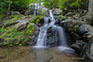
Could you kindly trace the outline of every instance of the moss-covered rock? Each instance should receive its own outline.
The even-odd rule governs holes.
[[[36,25],[34,24],[37,24],[38,25],[41,20],[42,18],[43,20],[43,16],[30,16],[16,15],[17,16],[13,16],[11,19],[4,21],[5,22],[1,25],[0,30],[0,37],[1,41],[0,39],[1,43],[0,41],[0,46],[21,46],[28,45],[28,41],[29,43],[31,39],[29,38],[33,35],[36,35],[34,34],[36,30]]]
[[[29,20],[29,22],[37,24],[37,25],[42,24],[44,16],[34,16],[32,20]]]
[[[37,15],[46,15],[44,14],[48,13],[48,8],[39,8],[41,9],[37,10]]]

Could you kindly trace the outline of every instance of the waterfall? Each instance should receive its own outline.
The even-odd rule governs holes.
[[[52,21],[55,21],[52,11],[53,10],[49,10],[50,17],[52,18]]]
[[[47,37],[47,32],[50,27],[51,27],[55,28],[58,34],[58,40],[60,43],[59,47],[58,47],[61,51],[66,50],[70,50],[72,49],[68,47],[65,33],[63,28],[59,26],[55,25],[56,20],[55,19],[53,15],[52,10],[49,10],[50,17],[44,17],[44,24],[45,25],[41,26],[38,38],[37,40],[36,47],[40,47],[38,48],[42,47],[46,47],[47,45],[46,44],[46,40],[48,40]],[[50,19],[50,23],[49,21]]]
[[[34,16],[36,16],[36,13],[37,11],[40,7],[38,3],[35,3],[34,6]]]
[[[58,33],[59,40],[60,44],[60,46],[67,46],[67,42],[65,33],[62,27],[55,25],[53,25],[54,29],[55,27]]]
[[[49,23],[48,24],[49,19],[51,16],[52,20],[54,19],[54,18],[52,14],[52,10],[49,11],[50,15],[50,17],[48,17],[44,17],[44,24],[45,25],[41,26],[39,35],[37,41],[36,45],[37,47],[41,47],[46,46],[47,33],[48,28],[52,27],[55,23],[55,20],[51,22]]]

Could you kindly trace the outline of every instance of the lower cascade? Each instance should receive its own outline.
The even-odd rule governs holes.
[[[44,48],[44,47],[47,47],[48,45],[51,46],[51,44],[50,43],[55,41],[55,38],[56,38],[56,40],[57,41],[56,44],[54,44],[55,46],[60,46],[58,48],[62,50],[72,49],[68,47],[66,38],[64,30],[62,27],[55,25],[55,22],[58,21],[54,17],[52,12],[52,10],[49,10],[50,17],[47,17],[46,16],[44,17],[44,25],[40,27],[40,31],[37,39],[37,42],[35,47],[37,47],[37,48]],[[56,35],[56,37],[53,37],[53,39],[52,40],[49,40],[49,38],[48,38],[48,30],[52,28],[53,30],[55,30],[56,33],[54,33]],[[49,44],[50,44],[50,45]],[[57,44],[57,45],[56,45]]]

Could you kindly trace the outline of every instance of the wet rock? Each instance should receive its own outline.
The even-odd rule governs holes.
[[[82,35],[88,32],[88,31],[85,25],[81,25],[77,30],[76,32],[81,35]]]
[[[92,32],[87,32],[89,33],[86,33],[82,36],[83,40],[87,41],[87,42],[91,40],[92,42],[93,40],[93,34],[90,33]]]
[[[85,57],[83,58],[88,58],[93,60],[93,42],[89,42],[89,43],[85,45],[81,53],[81,56]]]
[[[73,41],[80,40],[81,38],[79,35],[73,32],[70,33],[70,34]]]
[[[74,49],[76,49],[74,50],[78,53],[80,53],[80,52],[86,43],[85,42],[81,40],[78,40],[73,44],[70,46]]]
[[[58,44],[58,35],[56,29],[50,28],[49,30],[48,28],[47,37],[47,42],[46,42],[48,46],[57,46]]]

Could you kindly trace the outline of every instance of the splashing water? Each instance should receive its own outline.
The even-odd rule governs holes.
[[[37,40],[36,47],[39,48],[47,47],[46,43],[47,37],[47,32],[50,27],[54,27],[58,33],[58,40],[60,43],[59,47],[57,48],[62,51],[67,50],[73,50],[69,47],[68,47],[65,33],[63,28],[59,26],[55,25],[56,20],[55,19],[53,15],[52,10],[49,10],[50,17],[44,17],[44,24],[45,25],[41,26],[39,35]],[[51,21],[49,23],[49,18]]]

